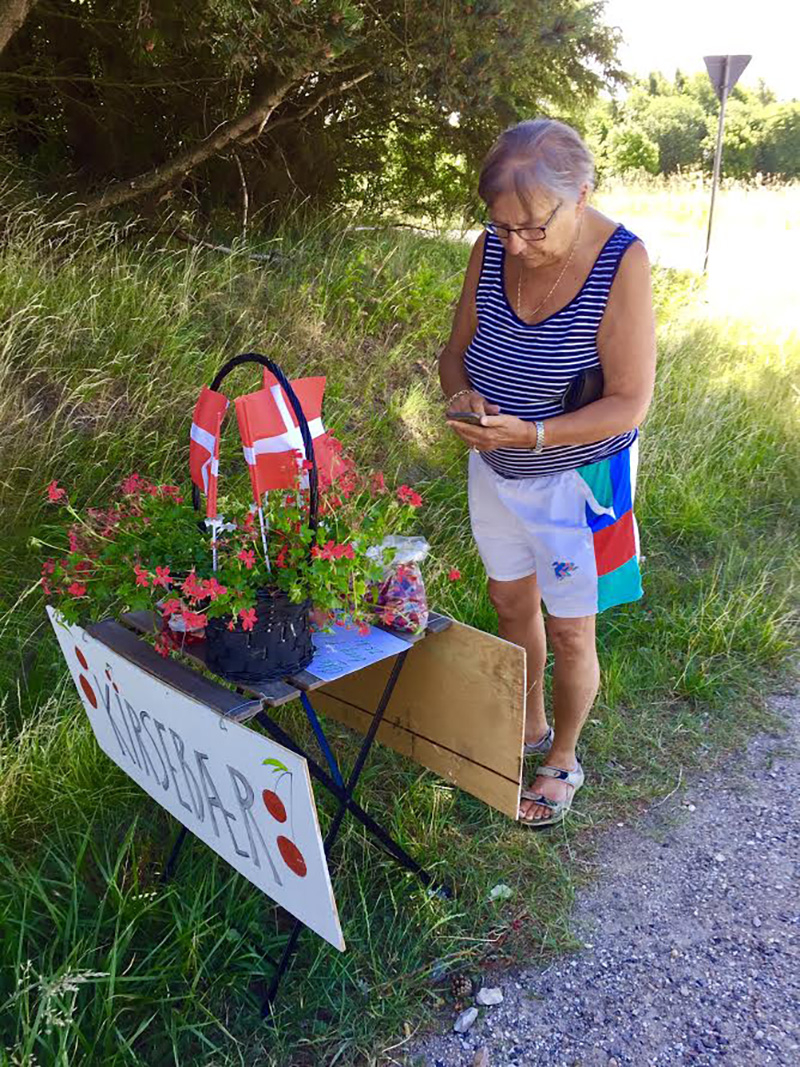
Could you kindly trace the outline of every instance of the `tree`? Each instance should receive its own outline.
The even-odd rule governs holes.
[[[671,95],[653,97],[647,109],[642,113],[640,121],[643,133],[658,146],[660,172],[667,174],[679,169],[699,166],[703,160],[703,143],[707,133],[706,118],[700,105],[684,97]]]
[[[19,29],[25,21],[36,0],[0,0],[0,53],[1,55],[12,37]]]
[[[607,149],[607,157],[611,171],[619,175],[632,170],[639,170],[651,174],[657,174],[659,170],[659,146],[641,130],[631,126],[624,125],[613,130],[610,134]]]
[[[764,172],[788,180],[800,178],[800,101],[771,104],[765,111],[762,137],[758,152],[758,168]]]
[[[156,205],[163,197],[188,196],[204,207],[235,204],[244,183],[257,202],[277,204],[291,196],[325,202],[360,187],[375,205],[414,189],[400,206],[410,209],[446,175],[450,200],[468,200],[480,159],[503,125],[539,113],[575,118],[602,85],[623,78],[614,60],[618,33],[602,24],[602,3],[579,0],[459,0],[447,5],[431,0],[402,5],[396,0],[133,0],[50,0],[35,8],[2,57],[0,75],[0,129],[6,149],[21,158],[45,188],[74,192],[92,211],[134,204]],[[461,115],[457,127],[448,122],[452,112]],[[443,158],[460,162],[442,168]]]

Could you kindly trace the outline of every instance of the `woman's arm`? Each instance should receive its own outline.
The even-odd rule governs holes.
[[[464,354],[474,336],[478,326],[475,297],[481,269],[486,234],[482,233],[473,245],[461,293],[455,313],[450,337],[439,356],[439,376],[443,394],[448,398],[465,389],[471,389],[464,365]],[[499,410],[496,406],[487,404],[477,391],[460,397],[453,406],[459,410],[473,410],[479,413]]]
[[[598,332],[598,352],[604,375],[604,393],[602,398],[576,411],[545,420],[545,446],[587,444],[623,433],[641,424],[649,407],[654,386],[656,351],[649,262],[645,247],[637,241],[625,252],[612,286],[607,307]],[[511,415],[486,416],[482,426],[454,425],[456,432],[471,446],[486,450],[503,447],[533,448],[536,443],[536,426]]]
[[[604,393],[601,399],[576,411],[545,420],[545,446],[590,443],[631,430],[643,422],[651,402],[655,378],[656,346],[649,259],[645,247],[637,240],[623,256],[611,290],[607,307],[598,332],[598,350],[604,376]]]

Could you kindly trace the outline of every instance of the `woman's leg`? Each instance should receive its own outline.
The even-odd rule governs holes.
[[[543,681],[546,653],[546,643],[544,623],[541,607],[541,598],[535,575],[512,581],[487,580],[489,596],[498,616],[499,636],[525,648],[526,652],[528,695],[527,693],[525,741],[538,742],[547,730],[544,702]]]
[[[553,700],[553,712],[555,737],[545,764],[573,771],[577,765],[575,750],[579,735],[597,694],[600,676],[595,637],[595,615],[577,618],[561,618],[547,616],[547,636],[554,653]],[[556,801],[565,800],[573,788],[559,780],[546,777],[537,777],[530,789]],[[547,818],[550,811],[542,805],[523,800],[520,809],[521,818],[531,821]]]

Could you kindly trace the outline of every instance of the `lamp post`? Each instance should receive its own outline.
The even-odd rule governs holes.
[[[713,170],[712,189],[703,272],[707,273],[716,190],[720,174],[726,104],[728,96],[752,57],[748,55],[723,55],[719,56],[705,56],[704,60],[708,73],[720,102],[719,120]]]

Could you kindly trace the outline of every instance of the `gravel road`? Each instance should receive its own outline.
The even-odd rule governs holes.
[[[585,948],[544,968],[529,969],[490,980],[503,989],[504,1003],[485,1010],[466,1035],[430,1036],[410,1050],[410,1062],[433,1067],[673,1067],[686,1064],[732,1067],[800,1067],[800,695],[772,697],[772,708],[787,721],[786,735],[758,735],[749,746],[631,824],[611,830],[603,838],[597,860],[600,879],[579,896],[573,921]]]

